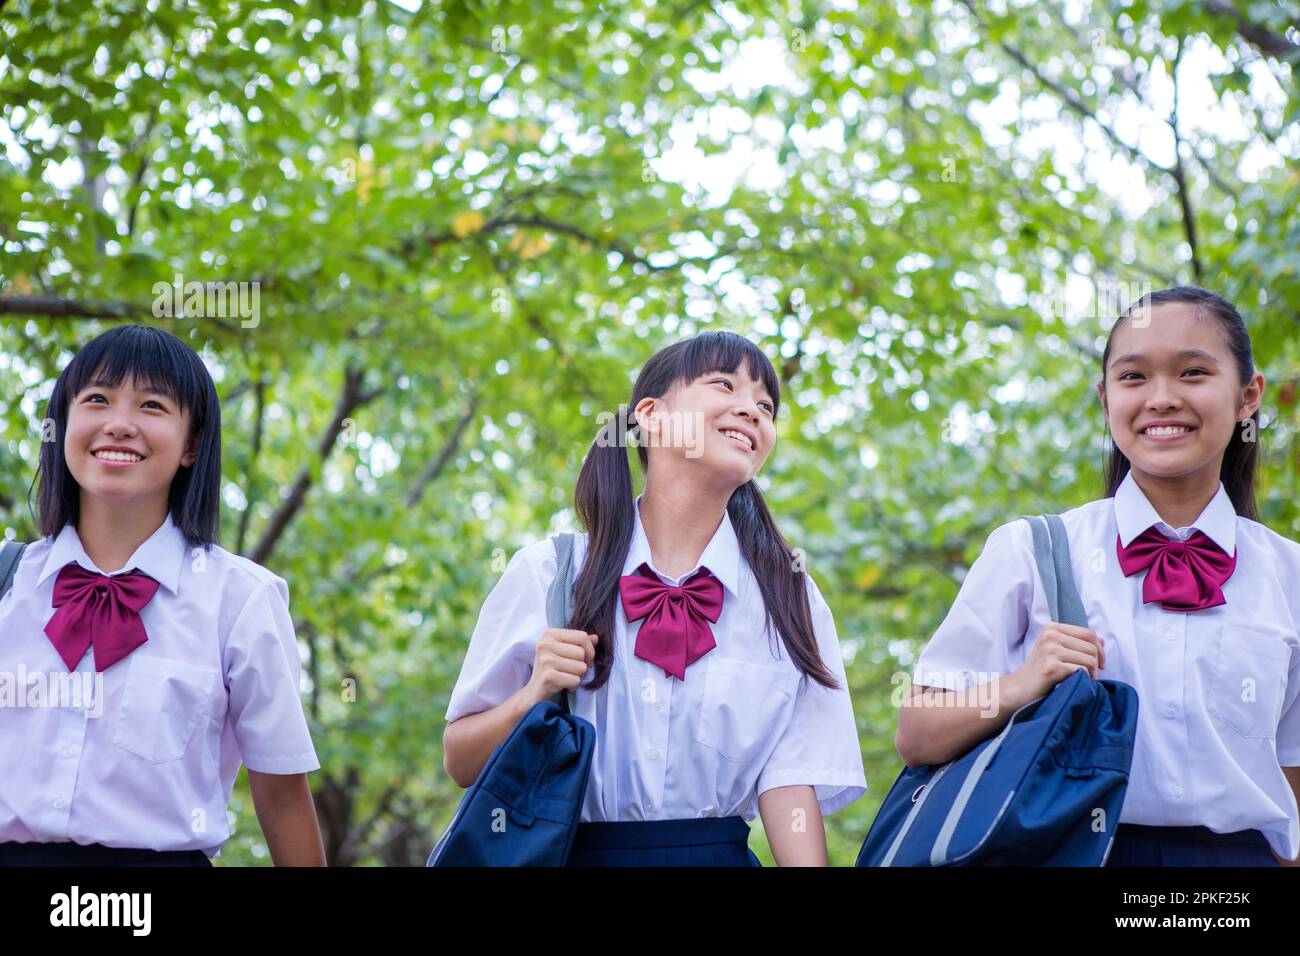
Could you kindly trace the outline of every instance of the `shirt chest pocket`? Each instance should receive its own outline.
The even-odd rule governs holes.
[[[200,723],[207,723],[218,676],[217,669],[202,668],[180,662],[132,654],[113,739],[115,745],[155,763],[179,760],[185,753]]]
[[[775,742],[774,736],[793,698],[798,675],[791,670],[709,655],[707,665],[697,740],[730,761],[741,762],[749,761]]]
[[[1207,709],[1215,718],[1245,738],[1274,738],[1280,718],[1292,650],[1281,630],[1226,624],[1221,629],[1207,695]]]

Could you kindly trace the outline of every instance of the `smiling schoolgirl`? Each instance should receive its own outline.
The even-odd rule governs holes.
[[[996,717],[981,717],[977,708],[904,706],[896,743],[909,765],[945,762],[1001,729],[1017,707],[1042,695],[1077,668],[1134,686],[1140,698],[1138,728],[1130,780],[1107,865],[1270,865],[1295,859],[1300,849],[1296,794],[1300,784],[1300,545],[1259,523],[1254,490],[1263,377],[1255,370],[1246,326],[1234,306],[1202,288],[1180,287],[1146,295],[1112,327],[1097,390],[1113,442],[1106,478],[1108,496],[1062,514],[1089,628],[1050,623],[1046,598],[1036,575],[1030,529],[1018,519],[995,530],[965,580],[956,602],[918,660],[916,694],[963,686],[958,672],[992,675],[999,704]]]
[[[709,332],[670,346],[650,357],[635,383],[629,407],[590,447],[576,485],[576,511],[587,533],[576,538],[576,607],[566,629],[547,628],[545,600],[558,563],[551,542],[543,540],[516,553],[482,608],[446,717],[445,766],[462,787],[472,783],[492,751],[537,701],[577,688],[572,711],[595,725],[596,749],[570,865],[756,865],[747,845],[748,821],[760,813],[777,864],[826,864],[823,818],[864,793],[865,777],[832,616],[817,588],[777,529],[754,479],[775,445],[780,382],[760,348],[733,333]],[[626,441],[634,435],[645,478],[644,492],[634,498]]]
[[[323,851],[306,773],[319,767],[298,695],[299,658],[282,578],[216,546],[220,481],[220,409],[212,380],[195,351],[169,332],[121,325],[92,340],[71,361],[55,383],[48,407],[53,439],[41,447],[38,521],[45,538],[26,547],[0,604],[0,674],[24,674],[49,688],[76,674],[98,691],[94,703],[34,697],[0,705],[0,865],[207,865],[229,834],[226,808],[241,762],[247,765],[254,806],[276,864],[322,864]]]

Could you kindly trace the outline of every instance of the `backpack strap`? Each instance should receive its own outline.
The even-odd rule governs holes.
[[[570,533],[562,533],[552,538],[557,557],[557,572],[548,591],[546,608],[548,626],[554,628],[565,628],[573,612],[573,571],[574,535]]]
[[[1034,541],[1034,552],[1039,574],[1047,597],[1051,619],[1056,622],[1087,628],[1087,617],[1074,579],[1068,539],[1063,522],[1057,514],[1023,517],[1030,526]]]
[[[571,617],[574,604],[574,535],[570,533],[562,533],[552,538],[557,558],[557,571],[548,590],[546,606],[548,628],[566,628]],[[567,693],[559,693],[553,698],[566,713],[570,712]]]
[[[25,543],[13,541],[6,541],[0,544],[0,599],[11,589],[16,570],[27,547]]]

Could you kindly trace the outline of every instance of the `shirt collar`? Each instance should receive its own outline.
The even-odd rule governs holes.
[[[1130,469],[1114,495],[1114,507],[1121,545],[1127,547],[1139,534],[1153,526],[1168,538],[1186,538],[1193,529],[1201,531],[1228,555],[1235,554],[1235,536],[1237,515],[1229,497],[1221,482],[1216,493],[1197,519],[1185,529],[1174,529],[1162,520],[1137,483]]]
[[[121,574],[137,569],[154,579],[173,594],[177,594],[181,566],[186,550],[186,544],[169,513],[162,525],[144,542],[140,545],[121,569],[109,576]],[[86,553],[74,526],[68,522],[56,537],[38,578],[38,585],[70,563],[77,563],[83,568],[94,573],[107,574],[95,565]]]
[[[687,578],[702,566],[707,568],[734,597],[738,597],[740,565],[739,545],[728,513],[724,510],[721,522],[694,568],[679,580]],[[650,547],[640,517],[640,503],[642,496],[638,494],[634,505],[635,524],[633,537],[623,570],[624,575],[635,573],[642,563],[646,564],[657,574],[672,584],[672,579],[658,571],[653,564]]]

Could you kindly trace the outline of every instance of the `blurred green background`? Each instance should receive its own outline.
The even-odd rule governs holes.
[[[659,346],[704,328],[727,327],[760,342],[784,380],[777,447],[760,480],[775,514],[836,613],[871,791],[827,822],[832,863],[849,865],[901,763],[892,745],[900,678],[941,618],[990,529],[1018,514],[1065,509],[1100,495],[1105,432],[1092,390],[1106,331],[1119,308],[1145,289],[1194,281],[1231,297],[1247,317],[1268,389],[1263,410],[1262,516],[1279,533],[1299,537],[1300,193],[1299,5],[1294,2],[627,2],[424,2],[11,0],[0,15],[0,527],[21,540],[35,536],[29,501],[44,401],[72,349],[115,321],[154,322],[190,340],[217,377],[225,424],[223,544],[285,576],[303,649],[305,701],[323,769],[311,777],[332,865],[422,864],[461,793],[442,769],[442,716],[481,603],[514,550],[572,524],[572,485],[601,413],[627,400],[637,368]],[[159,316],[157,283],[255,282],[258,297]],[[241,773],[223,864],[269,863]],[[756,820],[754,848],[772,862]]]

